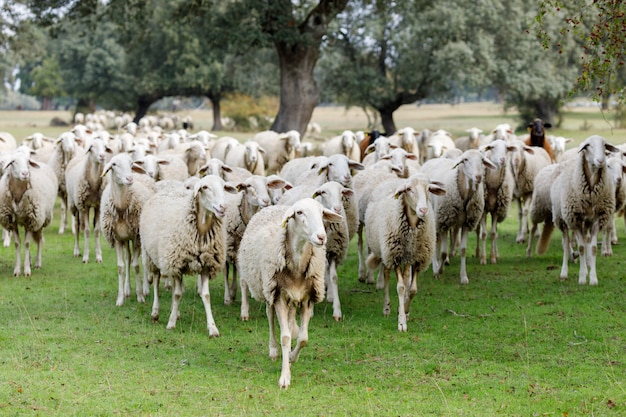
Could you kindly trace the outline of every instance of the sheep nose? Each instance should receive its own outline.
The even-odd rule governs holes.
[[[420,207],[418,210],[419,215],[422,217],[427,215],[428,213],[428,207]]]
[[[482,176],[481,175],[477,175],[475,178],[475,180],[477,183],[481,183],[482,179]]]
[[[133,176],[131,175],[127,176],[126,175],[126,180],[129,185],[132,184],[133,184],[134,180]]]
[[[326,243],[326,237],[327,239],[326,233],[318,233],[316,236],[317,240],[320,245],[322,245]]]
[[[333,212],[334,210],[337,214],[341,214],[341,207],[339,206],[335,206],[334,208],[333,206]]]
[[[260,206],[265,207],[269,206],[271,202],[269,198],[262,198],[260,201]]]

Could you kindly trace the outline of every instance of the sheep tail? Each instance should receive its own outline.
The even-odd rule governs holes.
[[[554,229],[554,223],[551,221],[546,221],[542,229],[537,245],[536,251],[537,255],[541,255],[545,253],[549,246],[551,234]]]
[[[375,270],[379,267],[381,263],[381,259],[377,257],[373,254],[371,254],[367,257],[366,264],[367,268],[371,270]]]

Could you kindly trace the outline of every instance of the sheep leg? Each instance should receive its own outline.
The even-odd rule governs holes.
[[[338,275],[336,269],[336,263],[334,259],[333,259],[328,262],[329,266],[328,270],[329,284],[329,291],[327,291],[327,294],[331,294],[330,298],[331,298],[333,305],[333,317],[335,321],[342,321],[342,314],[339,296],[338,291]]]
[[[15,263],[13,276],[19,276],[21,273],[21,241],[19,233],[19,229],[16,225],[12,232],[14,240],[15,252]]]
[[[437,275],[443,274],[446,263],[446,259],[448,259],[448,265],[449,263],[449,259],[447,251],[448,249],[448,232],[443,232],[445,233],[441,233],[441,239],[438,257],[439,261],[439,270]]]
[[[237,289],[237,267],[236,262],[232,262],[232,279],[230,283],[230,300],[231,304],[235,301],[236,297]]]
[[[391,310],[389,290],[390,270],[382,264],[381,267],[384,278],[384,289],[385,293],[384,295],[383,316],[389,316]]]
[[[613,256],[612,245],[612,237],[614,233],[615,229],[614,225],[614,221],[608,223],[603,231],[603,235],[601,249],[602,256]]]
[[[35,263],[35,269],[40,269],[42,265],[42,250],[44,242],[43,229],[40,229],[40,230],[36,232],[32,232],[32,235],[35,242],[37,246],[37,253]]]
[[[74,236],[75,240],[73,256],[75,257],[79,257],[80,255],[79,243],[80,227],[81,218],[79,214],[77,213],[74,217],[73,227],[74,231]]]
[[[124,273],[125,273],[124,280],[124,294],[125,298],[129,298],[131,293],[130,280],[130,263],[131,259],[130,246],[128,241],[121,244],[124,251],[123,263]]]
[[[300,326],[295,347],[291,352],[289,358],[290,363],[298,362],[297,361],[302,350],[308,343],[308,325],[312,315],[313,307],[313,303],[309,300],[305,300],[302,304],[300,311]],[[295,312],[295,308],[293,308],[294,314]]]
[[[401,266],[396,266],[395,271],[397,279],[397,293],[399,302],[398,307],[398,330],[402,332],[406,332],[407,328],[405,306],[405,294],[406,288],[402,270]]]
[[[229,280],[230,263],[226,260],[225,266],[223,270],[224,282],[224,305],[230,305],[232,301],[231,302],[230,288],[231,288]]]
[[[560,274],[560,280],[566,280],[568,276],[568,264],[571,252],[571,248],[569,240],[569,233],[567,229],[562,230],[562,241],[563,255],[562,266]]]
[[[171,277],[174,285],[172,293],[172,303],[171,312],[166,329],[170,330],[175,328],[177,320],[179,316],[179,306],[183,291],[182,284],[182,277]]]
[[[161,276],[159,271],[153,278],[153,283],[152,281],[154,295],[153,299],[153,303],[151,315],[151,319],[155,322],[159,320],[159,312],[160,308],[158,292],[159,292],[159,282]],[[146,263],[144,260],[144,268],[148,269]]]
[[[377,275],[376,285],[376,289],[379,290],[383,289],[385,285],[384,280],[384,276],[381,267],[379,267]]]
[[[486,262],[486,248],[487,232],[486,230],[487,224],[486,212],[481,218],[479,223],[478,232],[480,235],[480,241],[479,245],[476,245],[480,247],[479,254],[480,264],[485,266]]]
[[[118,293],[116,302],[116,306],[122,306],[124,302],[125,298],[125,283],[126,285],[124,266],[125,266],[124,253],[124,248],[121,242],[116,241],[114,247],[115,245],[116,256],[117,262],[118,284]]]
[[[462,229],[460,247],[460,256],[461,260],[460,273],[460,284],[468,284],[469,282],[466,270],[466,248],[468,231],[466,227],[463,227]]]
[[[357,230],[357,245],[358,265],[359,263],[358,272],[358,279],[360,283],[365,283],[368,277],[368,270],[365,264],[364,248],[363,239],[363,224],[359,223]]]
[[[276,314],[274,305],[266,304],[266,314],[268,319],[269,325],[269,356],[271,360],[275,361],[278,357],[278,344],[276,339],[275,324],[275,316]]]
[[[11,240],[11,233],[10,231],[6,229],[2,229],[3,243],[3,247],[7,248],[8,247],[10,246]]]
[[[613,245],[617,245],[618,244],[618,240],[616,222],[616,218],[614,217],[612,222],[611,225],[611,242]]]
[[[25,230],[24,245],[24,276],[31,276],[31,259],[30,246],[32,235],[30,230]]]
[[[537,231],[539,223],[535,223],[533,222],[529,236],[529,239],[526,251],[526,256],[531,258],[532,254],[533,239],[535,235]]]
[[[68,224],[67,215],[68,212],[67,201],[65,198],[61,197],[60,200],[60,218],[59,229],[58,234],[64,234],[66,228]]]
[[[219,337],[220,335],[213,316],[212,313],[210,299],[209,282],[209,278],[206,274],[202,274],[201,296],[205,309],[207,321],[207,328],[210,337]]]
[[[82,262],[87,263],[89,259],[89,240],[90,234],[89,215],[89,211],[83,211],[83,215],[81,216],[83,225],[84,241],[84,248]]]
[[[241,297],[241,303],[240,316],[242,321],[249,321],[249,308],[248,289],[246,281],[240,279]]]
[[[458,236],[458,229],[454,228],[450,230],[450,241],[448,250],[443,252],[442,257],[442,263],[446,265],[450,265],[450,257],[456,255],[457,244]],[[446,245],[442,249],[446,250]],[[446,243],[447,246],[447,240]]]
[[[141,252],[141,244],[139,239],[137,239],[132,241],[133,246],[132,251],[132,255],[130,265],[131,266],[135,276],[137,300],[140,304],[145,302],[146,289],[149,291],[147,276],[144,269],[143,275],[140,275],[139,259],[139,255]]]
[[[94,223],[94,233],[96,261],[98,263],[102,263],[103,259],[102,258],[102,254],[100,238],[101,233],[100,212],[99,207],[94,209],[95,216]]]
[[[578,283],[581,285],[585,285],[587,282],[587,275],[588,271],[587,266],[588,257],[587,252],[588,246],[582,231],[577,229],[578,230],[574,230],[574,237],[576,240],[578,246],[580,263],[579,266],[579,278]]]
[[[410,276],[411,278],[409,287],[408,296],[405,302],[405,311],[408,317],[410,313],[410,307],[412,300],[417,293],[418,289],[417,290],[418,274],[418,265],[416,264],[411,267],[411,269],[406,272],[405,276]]]
[[[526,240],[526,236],[528,232],[528,216],[531,200],[530,198],[525,199],[522,205],[521,198],[518,201],[518,206],[520,211],[518,215],[519,217],[520,225],[518,230],[518,234],[516,239],[516,243],[524,243]]]
[[[296,312],[296,307],[292,305],[289,309],[289,325],[292,337],[292,339],[297,339],[300,330],[296,320],[297,310]],[[311,317],[313,314],[313,310],[311,310]]]
[[[591,235],[591,239],[588,245],[589,267],[589,285],[592,286],[598,285],[596,270],[597,246],[597,238],[599,230],[599,222],[596,221],[592,226]],[[610,240],[609,243],[610,246]]]
[[[286,302],[283,298],[279,297],[274,304],[274,309],[279,322],[281,347],[282,353],[282,364],[281,373],[278,384],[280,388],[288,388],[290,385],[290,376],[291,378],[290,367],[291,341],[291,332],[289,326],[289,308]]]
[[[491,219],[491,231],[490,235],[491,239],[491,245],[490,262],[496,265],[498,256],[497,239],[498,235],[497,234],[497,226],[498,220],[496,215],[492,214]],[[528,239],[532,241],[532,238]]]

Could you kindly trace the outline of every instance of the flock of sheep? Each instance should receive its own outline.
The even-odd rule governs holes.
[[[153,286],[152,320],[159,320],[160,279],[173,295],[167,329],[176,327],[183,290],[183,275],[197,275],[197,291],[204,303],[209,336],[220,336],[212,314],[208,281],[223,272],[225,304],[232,304],[240,287],[241,320],[249,320],[249,295],[265,304],[270,330],[269,353],[273,360],[279,356],[274,317],[279,323],[282,367],[278,386],[285,388],[291,384],[290,363],[295,362],[308,340],[308,325],[315,303],[325,300],[333,303],[333,318],[342,321],[337,265],[345,260],[350,242],[357,235],[360,281],[374,284],[385,291],[383,314],[391,314],[389,289],[390,271],[397,275],[398,331],[406,331],[411,301],[417,291],[418,274],[431,267],[438,277],[458,249],[460,261],[460,283],[469,284],[466,260],[468,234],[475,232],[479,241],[477,252],[481,264],[487,263],[486,240],[491,237],[490,263],[497,263],[497,224],[504,220],[514,199],[519,205],[518,243],[528,241],[527,256],[531,256],[534,236],[539,236],[537,253],[545,252],[554,225],[563,233],[563,263],[560,278],[567,278],[569,261],[580,258],[579,284],[598,284],[595,267],[598,233],[603,232],[602,255],[611,255],[615,214],[622,212],[625,202],[623,151],[599,136],[591,136],[576,149],[564,150],[568,139],[548,137],[541,119],[530,123],[528,137],[516,137],[509,125],[499,125],[487,134],[475,128],[468,129],[468,136],[454,139],[445,130],[417,132],[409,126],[388,137],[349,131],[326,141],[312,156],[313,145],[302,141],[298,132],[260,132],[246,142],[201,131],[192,134],[183,129],[166,131],[147,118],[138,124],[126,122],[123,132],[113,134],[104,129],[79,123],[55,139],[34,132],[18,146],[12,135],[0,131],[0,224],[4,229],[4,245],[16,244],[14,275],[31,275],[30,241],[38,245],[34,268],[41,268],[43,229],[51,222],[54,203],[61,198],[60,234],[70,227],[75,239],[73,255],[88,263],[92,239],[96,262],[102,262],[100,233],[116,251],[118,284],[117,307],[131,296],[131,274],[135,279],[136,300],[143,302]],[[22,269],[20,228],[24,229],[24,260]],[[487,228],[487,216],[491,215],[491,229]]]

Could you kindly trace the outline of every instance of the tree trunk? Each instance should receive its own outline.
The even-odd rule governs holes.
[[[52,109],[52,98],[50,97],[43,97],[42,99],[41,110],[47,111]]]
[[[395,123],[393,119],[393,113],[396,109],[391,110],[379,110],[381,118],[381,122],[385,135],[389,136],[395,133],[397,129]]]
[[[313,77],[313,72],[320,53],[319,49],[322,39],[325,35],[330,21],[339,13],[345,9],[348,0],[319,0],[318,4],[313,8],[300,24],[295,24],[295,15],[293,3],[289,0],[274,0],[268,3],[268,8],[263,26],[265,31],[273,37],[279,59],[280,75],[280,98],[279,111],[270,129],[279,132],[284,132],[290,130],[297,130],[303,136],[319,98],[319,89]]]
[[[94,107],[90,100],[85,98],[79,98],[76,105],[76,112],[80,112],[84,114],[87,114],[92,112],[92,108]]]
[[[319,89],[313,77],[313,71],[319,56],[319,46],[315,45],[296,44],[291,47],[282,43],[277,43],[277,49],[279,57],[280,75],[280,103],[278,113],[270,129],[277,132],[285,132],[289,130],[298,130],[302,136],[305,132],[319,98]]]
[[[224,130],[221,119],[221,93],[215,93],[209,92],[205,95],[211,102],[213,117],[213,126],[212,131],[220,131]]]
[[[144,96],[138,98],[137,105],[137,110],[135,116],[133,120],[136,123],[147,114],[149,107],[161,97],[150,97]]]

